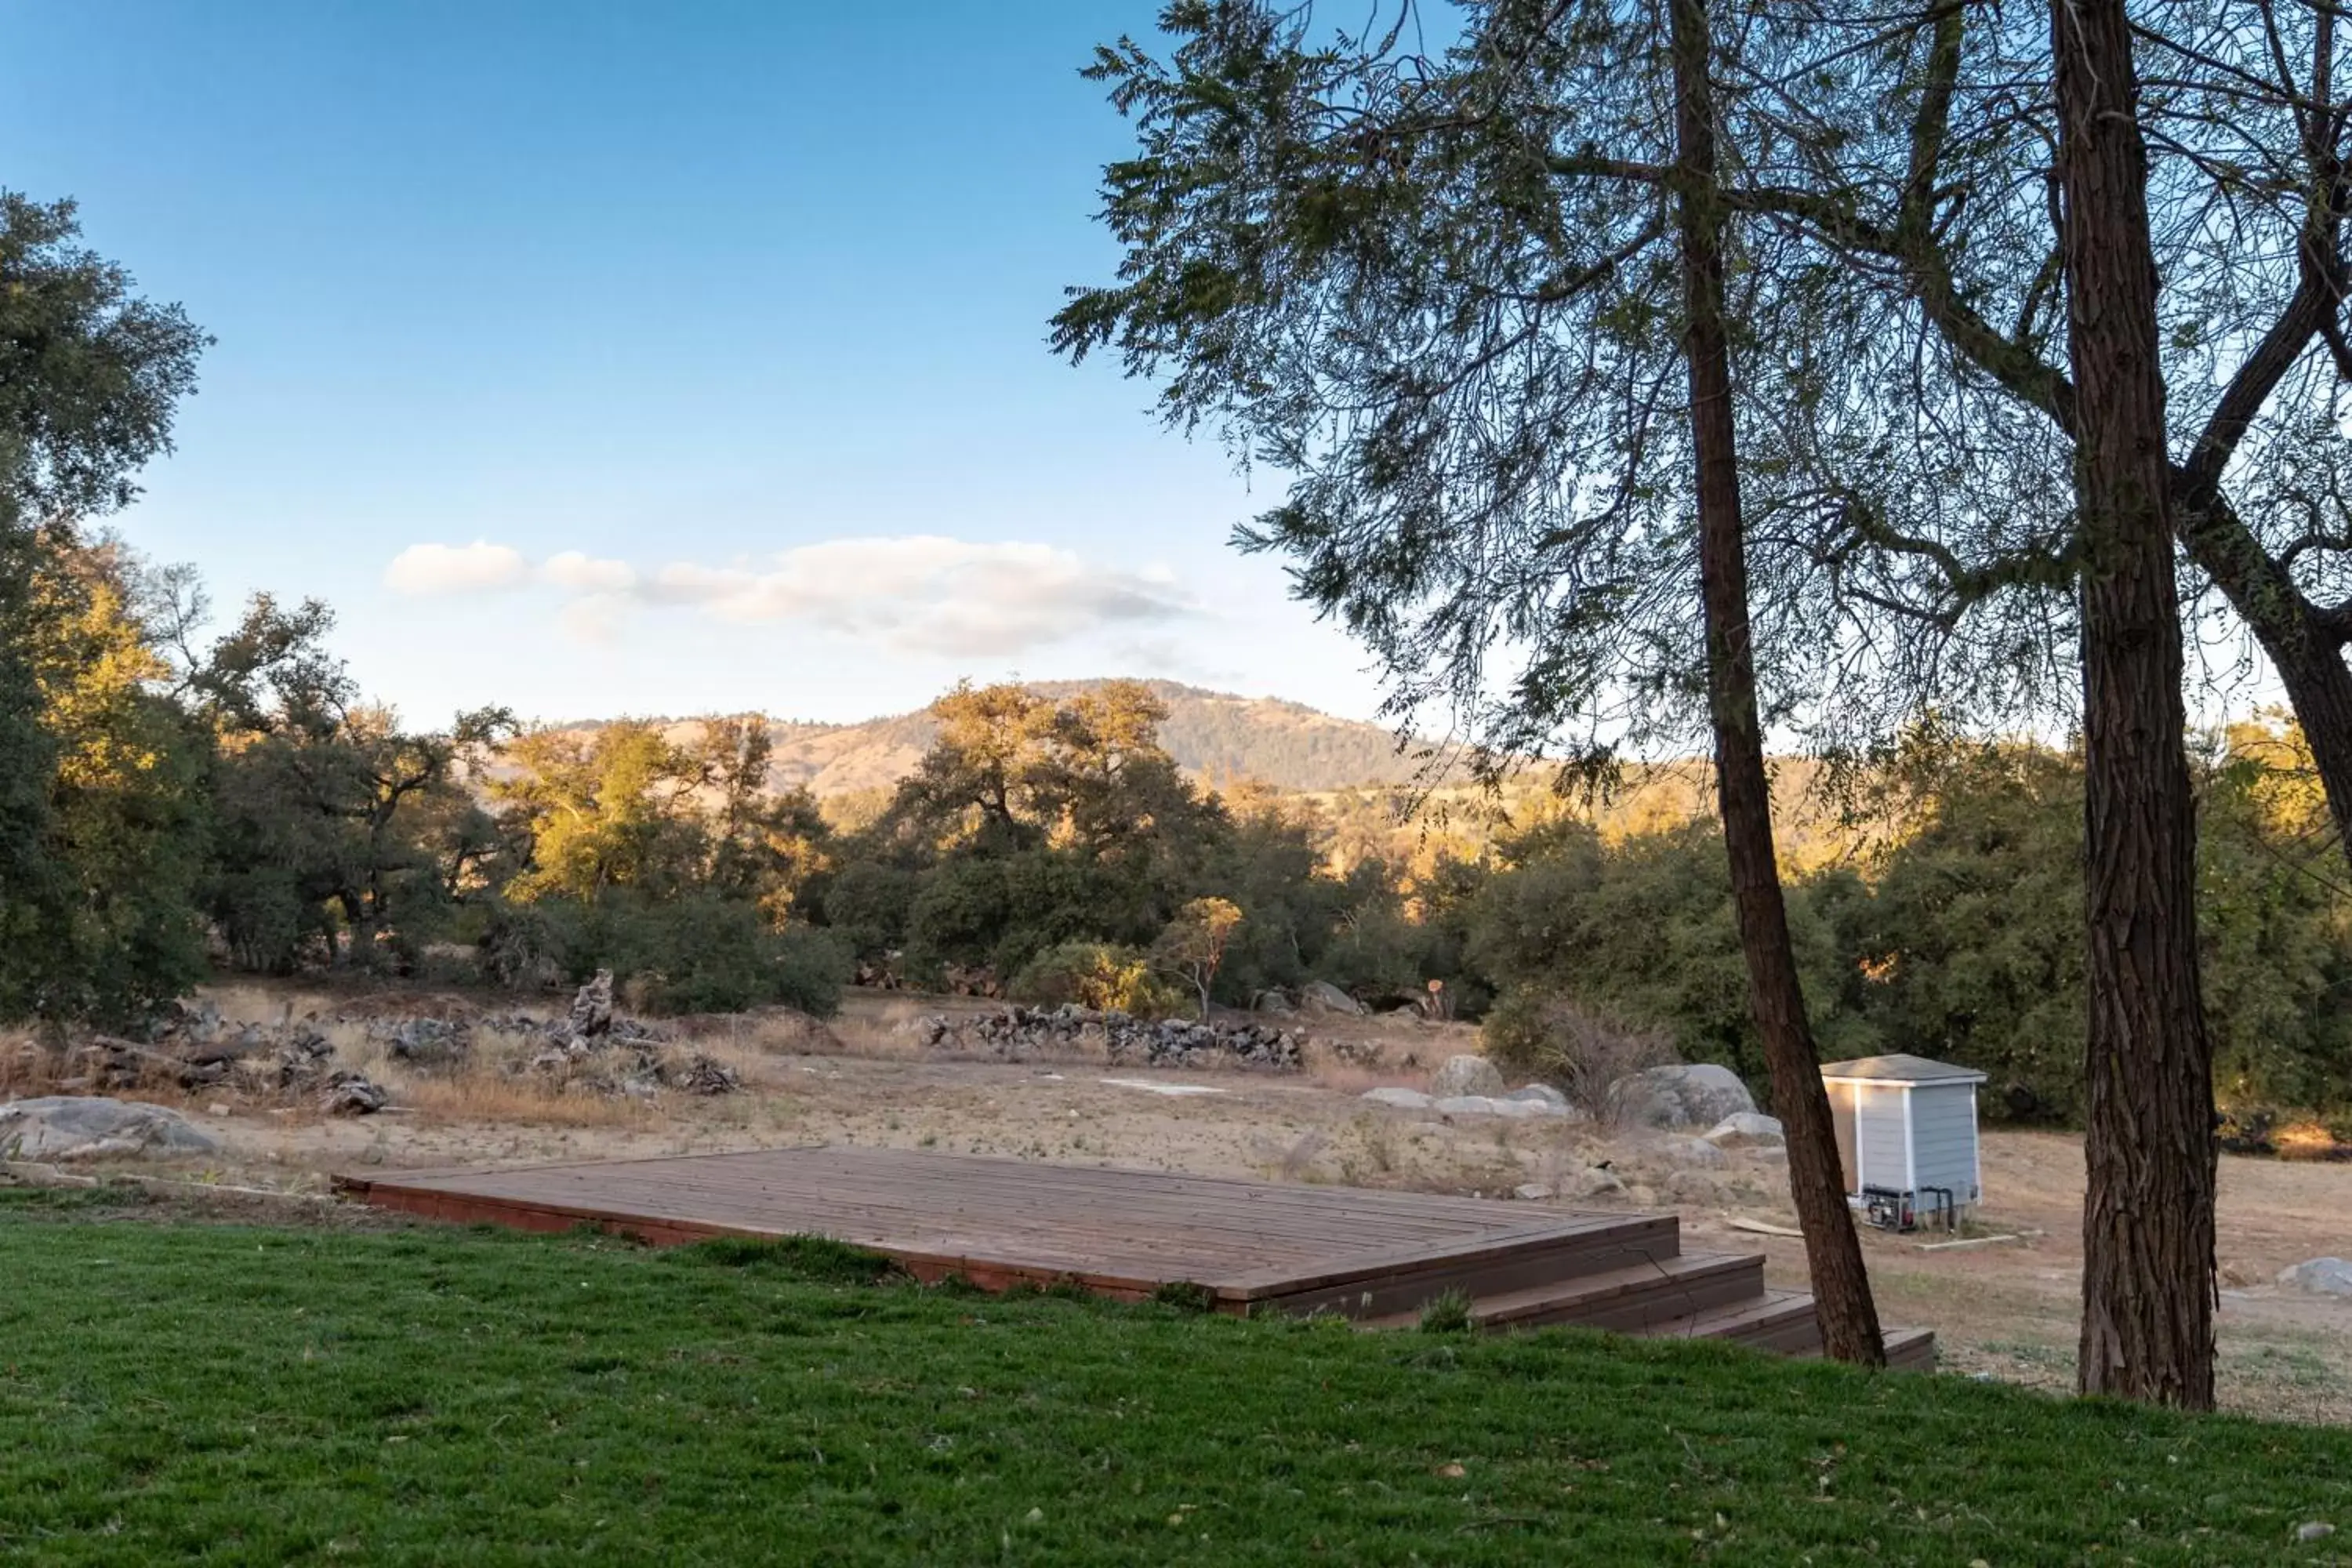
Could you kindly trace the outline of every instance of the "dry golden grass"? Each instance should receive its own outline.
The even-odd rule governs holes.
[[[2299,1160],[2342,1160],[2352,1155],[2352,1149],[2340,1142],[2329,1129],[2315,1121],[2305,1121],[2280,1127],[2272,1134],[2273,1145],[2281,1158]]]

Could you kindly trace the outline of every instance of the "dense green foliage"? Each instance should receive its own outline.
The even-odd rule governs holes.
[[[73,204],[42,205],[0,190],[0,1017],[74,1014],[120,1017],[188,983],[195,952],[184,894],[189,877],[187,755],[149,688],[152,656],[134,631],[115,559],[86,540],[88,522],[131,501],[139,468],[169,447],[173,417],[206,341],[179,310],[136,298],[126,272],[80,247]]]
[[[2079,755],[2028,744],[1976,744],[1922,731],[1880,773],[1865,809],[1871,830],[1844,858],[1789,879],[1792,935],[1824,1057],[1901,1050],[1979,1067],[1991,1075],[1990,1114],[2067,1121],[2079,1111],[2084,1000],[2081,929],[2082,776]],[[1586,826],[1565,821],[1507,839],[1470,907],[1468,963],[1505,994],[1489,1036],[1500,1054],[1534,1067],[1559,1050],[1537,1022],[1544,997],[1559,997],[1626,1026],[1664,1030],[1683,1053],[1760,1075],[1719,842],[1706,822],[1604,842]],[[2269,721],[2239,725],[2210,740],[2201,759],[2200,907],[2206,984],[2214,1000],[2219,1090],[2226,1104],[2339,1108],[2352,1103],[2352,1027],[2335,1001],[2352,982],[2352,897],[2332,878],[2333,831],[2296,731]]]
[[[2066,1400],[1958,1379],[1877,1375],[1711,1346],[1576,1335],[1360,1334],[1337,1320],[1244,1321],[1179,1309],[871,1283],[872,1266],[835,1247],[730,1244],[656,1254],[608,1241],[421,1230],[381,1235],[89,1222],[82,1194],[43,1224],[27,1200],[0,1192],[1,1302],[0,1552],[55,1563],[520,1560],[540,1555],[709,1563],[1638,1563],[1698,1556],[1745,1563],[2296,1562],[2295,1524],[2352,1516],[2352,1436]]]

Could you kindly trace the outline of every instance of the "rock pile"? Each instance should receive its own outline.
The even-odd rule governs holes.
[[[727,1066],[699,1053],[674,1061],[656,1048],[668,1038],[665,1032],[614,1013],[611,972],[600,970],[577,994],[568,1016],[543,1026],[549,1043],[528,1063],[526,1070],[562,1075],[568,1082],[605,1093],[648,1096],[665,1088],[698,1095],[728,1094],[741,1089],[740,1079]]]
[[[420,1017],[397,1019],[375,1018],[365,1023],[366,1037],[384,1045],[388,1057],[422,1068],[453,1065],[470,1054],[473,1030],[466,1021]]]
[[[320,1109],[330,1115],[368,1115],[384,1110],[391,1104],[388,1092],[358,1072],[345,1069],[328,1072],[320,1099]]]
[[[1019,1007],[963,1017],[928,1016],[916,1026],[917,1039],[926,1047],[984,1050],[1005,1060],[1024,1060],[1034,1056],[1105,1053],[1114,1064],[1171,1068],[1192,1068],[1235,1065],[1286,1071],[1300,1068],[1303,1035],[1268,1024],[1139,1019],[1120,1011],[1097,1012],[1073,1005],[1051,1009]]]
[[[107,1035],[91,1035],[75,1043],[68,1050],[69,1081],[82,1088],[131,1089],[167,1084],[186,1090],[221,1087],[299,1089],[314,1078],[333,1049],[328,1039],[308,1022],[270,1026],[250,1024],[223,1028],[215,1015],[189,1027],[173,1019],[152,1028],[150,1044]]]

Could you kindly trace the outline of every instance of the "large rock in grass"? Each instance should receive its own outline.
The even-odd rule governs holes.
[[[1365,1011],[1364,1007],[1345,991],[1329,982],[1318,980],[1310,983],[1302,989],[1301,999],[1310,1011],[1347,1016],[1361,1016]]]
[[[113,1157],[172,1157],[215,1153],[220,1144],[176,1112],[163,1107],[107,1098],[48,1097],[0,1105],[0,1157],[38,1161],[65,1161]]]
[[[2341,1258],[2321,1257],[2292,1266],[2281,1271],[2277,1281],[2284,1287],[2310,1293],[2352,1300],[2352,1263]]]
[[[1730,1118],[1757,1112],[1758,1108],[1744,1082],[1731,1069],[1718,1065],[1704,1063],[1657,1067],[1617,1079],[1608,1090],[1608,1103],[1614,1119],[1626,1124],[1666,1128],[1712,1128]]]
[[[1439,1100],[1465,1097],[1500,1098],[1506,1094],[1506,1085],[1497,1068],[1483,1056],[1462,1054],[1450,1058],[1433,1077],[1430,1090],[1433,1099]]]

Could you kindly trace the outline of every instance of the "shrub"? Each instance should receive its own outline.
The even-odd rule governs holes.
[[[1481,1031],[1487,1057],[1507,1074],[1528,1076],[1556,1085],[1578,1106],[1598,1118],[1606,1116],[1609,1085],[1626,1075],[1679,1060],[1669,1036],[1660,1030],[1633,1028],[1559,994],[1522,990],[1506,994],[1486,1016]]]
[[[1183,999],[1175,987],[1153,969],[1147,956],[1132,947],[1076,939],[1059,943],[1032,958],[1013,977],[1008,991],[1015,1000],[1044,1005],[1076,1005],[1098,1011],[1120,1011],[1142,1017],[1168,1016],[1183,1009]]]
[[[856,964],[852,945],[835,932],[794,924],[772,933],[774,1000],[815,1016],[827,1018],[838,1011],[843,991],[854,975]]]
[[[525,989],[563,979],[581,982],[599,969],[609,969],[633,1004],[656,1012],[731,1012],[779,1002],[821,1016],[834,1014],[855,967],[849,942],[836,933],[802,926],[772,927],[754,904],[705,893],[659,904],[615,891],[592,906],[561,897],[499,907],[491,914],[479,944],[484,974],[497,984]]]
[[[517,904],[500,900],[490,908],[477,944],[480,972],[487,983],[511,990],[543,990],[572,973],[571,952],[579,942],[575,907],[554,901]]]

